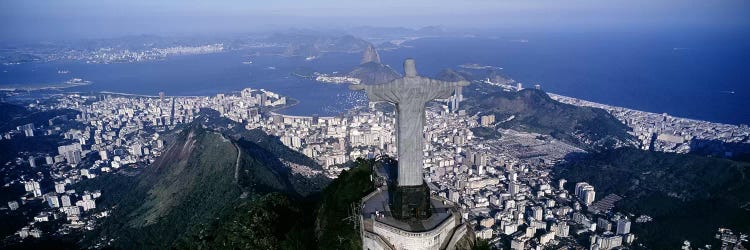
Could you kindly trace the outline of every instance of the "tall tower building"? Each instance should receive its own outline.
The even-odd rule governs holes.
[[[595,191],[593,186],[585,182],[578,182],[580,183],[576,183],[575,192],[575,194],[584,204],[589,205],[595,200]]]
[[[621,218],[621,219],[617,221],[617,228],[616,232],[618,235],[631,233],[630,232],[631,221],[626,218]]]

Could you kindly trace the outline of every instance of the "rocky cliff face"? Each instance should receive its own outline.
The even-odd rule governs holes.
[[[364,51],[363,56],[360,64],[364,64],[370,62],[381,63],[380,58],[375,48],[371,43]]]
[[[402,76],[390,67],[381,63],[380,58],[374,46],[371,43],[364,51],[361,64],[352,70],[347,76],[360,79],[362,84],[376,84],[385,83],[401,77]]]

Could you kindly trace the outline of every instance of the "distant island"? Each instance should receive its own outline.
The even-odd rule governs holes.
[[[46,83],[36,84],[11,84],[0,87],[0,91],[29,91],[40,90],[61,89],[82,86],[91,85],[92,83],[91,81],[80,79],[82,78],[73,78],[61,83],[50,83],[44,84]]]
[[[465,64],[459,65],[460,68],[469,69],[481,70],[484,69],[504,69],[501,67],[491,66],[478,64],[476,63],[469,63]]]

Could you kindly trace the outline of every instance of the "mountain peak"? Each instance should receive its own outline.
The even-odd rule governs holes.
[[[375,45],[370,44],[369,45],[364,51],[363,56],[360,64],[364,64],[369,62],[373,62],[380,63],[380,58],[374,46]]]

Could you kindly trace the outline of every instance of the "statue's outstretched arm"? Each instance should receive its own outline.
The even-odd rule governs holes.
[[[429,92],[430,99],[445,99],[450,97],[453,93],[457,87],[469,86],[469,82],[465,81],[452,82],[437,81],[430,83],[430,94]]]
[[[380,102],[385,101],[394,103],[398,101],[398,96],[396,91],[390,88],[385,87],[385,85],[373,85],[357,84],[348,85],[350,90],[365,90],[368,96],[369,102]]]

